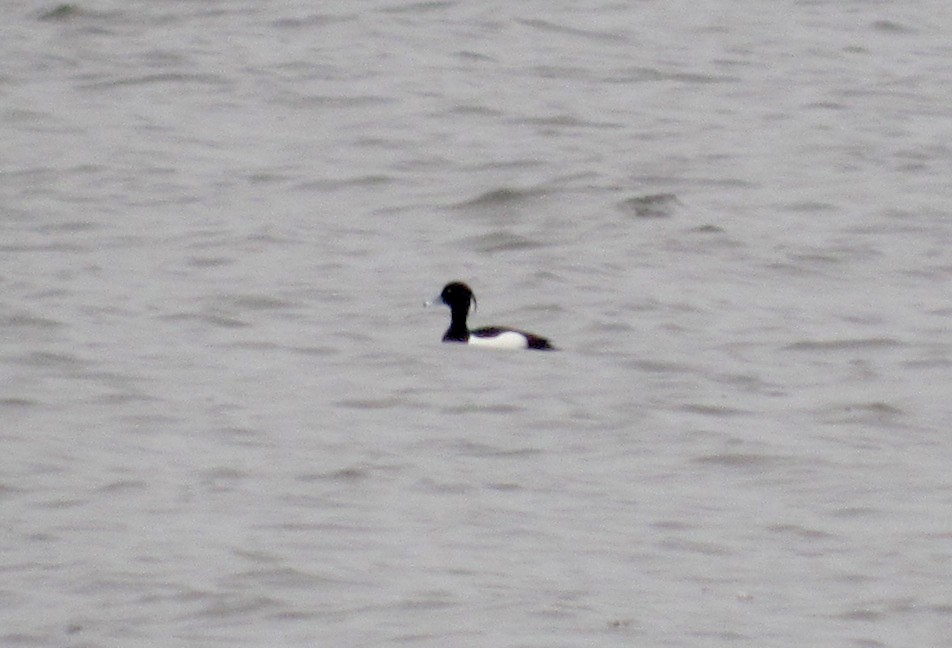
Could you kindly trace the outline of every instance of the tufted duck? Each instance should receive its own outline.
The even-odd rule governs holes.
[[[471,302],[475,306],[476,300],[471,289],[464,283],[454,281],[446,285],[438,297],[425,305],[441,302],[451,309],[451,323],[443,338],[443,342],[452,342],[492,348],[511,349],[555,350],[554,346],[545,338],[523,331],[501,327],[488,327],[471,330],[467,327],[467,319]]]

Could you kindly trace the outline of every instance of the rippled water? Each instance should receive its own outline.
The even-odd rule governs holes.
[[[9,5],[0,46],[0,367],[1,643],[5,646],[594,646],[939,646],[952,637],[952,405],[952,147],[952,15],[937,3],[787,1],[778,3],[128,2],[90,0],[73,5]],[[439,344],[448,314],[419,306],[451,278],[469,281],[479,297],[476,324],[514,324],[550,337],[563,351],[553,354],[487,352]]]

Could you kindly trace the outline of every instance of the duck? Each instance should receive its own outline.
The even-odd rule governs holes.
[[[430,305],[441,303],[449,307],[451,314],[451,322],[442,339],[443,343],[459,343],[489,348],[517,350],[521,349],[536,350],[556,350],[555,346],[546,338],[535,334],[513,328],[497,326],[469,329],[467,325],[467,319],[471,305],[475,307],[476,303],[475,295],[468,285],[460,281],[452,281],[444,286],[439,296],[424,305]]]

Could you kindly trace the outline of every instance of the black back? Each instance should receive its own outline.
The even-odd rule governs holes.
[[[549,340],[543,337],[517,329],[502,327],[486,327],[470,331],[471,334],[477,337],[494,337],[506,332],[514,332],[523,335],[527,341],[527,348],[533,350],[556,350],[557,348],[551,344]]]

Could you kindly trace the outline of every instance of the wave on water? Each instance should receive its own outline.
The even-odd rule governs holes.
[[[659,193],[632,197],[618,203],[618,208],[625,213],[640,218],[669,218],[681,204],[676,195],[672,193]]]

